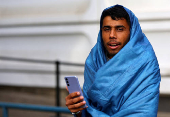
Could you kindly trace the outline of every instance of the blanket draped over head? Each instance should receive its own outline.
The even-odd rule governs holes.
[[[92,49],[89,55],[86,60],[85,67],[84,78],[85,76],[83,90],[85,99],[88,106],[88,108],[82,111],[82,117],[91,117],[89,116],[98,117],[143,117],[156,117],[158,108],[159,96],[160,73],[158,62],[153,49],[150,43],[147,38],[142,32],[140,25],[136,16],[127,8],[123,7],[129,15],[131,24],[130,33],[130,40],[113,58],[108,61],[107,60],[103,44],[101,35],[101,31],[99,31],[97,42],[95,46]]]

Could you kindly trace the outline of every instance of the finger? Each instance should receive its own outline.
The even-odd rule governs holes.
[[[77,113],[76,112],[84,110],[84,108],[77,108],[79,109],[75,109],[69,110],[73,113]]]
[[[71,99],[66,100],[66,106],[73,105],[79,102],[82,102],[84,98],[85,97],[82,96],[78,97]]]
[[[68,108],[69,110],[82,108],[82,106],[83,106],[87,103],[84,101],[71,105],[69,105]]]
[[[70,94],[71,98],[76,98],[74,97],[80,96],[80,92],[75,92]]]
[[[71,93],[64,99],[66,100],[74,98],[78,96],[80,96],[80,92],[73,92],[75,93]]]
[[[69,109],[70,111],[75,113],[76,112],[81,111],[89,107],[86,106],[85,108],[73,108]],[[83,105],[82,104],[82,106],[83,106]]]
[[[67,86],[66,85],[66,89],[69,93]]]

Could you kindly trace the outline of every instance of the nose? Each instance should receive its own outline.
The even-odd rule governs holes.
[[[116,37],[116,32],[112,29],[111,29],[109,37],[111,38],[109,39],[115,39]]]

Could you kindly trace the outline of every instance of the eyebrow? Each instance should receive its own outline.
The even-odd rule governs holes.
[[[113,27],[118,28],[122,27],[126,29],[127,28],[123,25],[117,25]],[[111,28],[111,26],[107,25],[106,25],[101,28]]]

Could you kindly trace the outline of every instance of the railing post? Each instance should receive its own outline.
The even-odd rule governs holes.
[[[59,70],[60,62],[58,61],[55,62],[56,68],[56,106],[58,106],[59,108],[60,104],[60,98],[59,100],[60,96],[60,89],[59,85],[60,79],[60,68]],[[60,114],[58,112],[56,116],[59,117]]]
[[[3,108],[3,117],[8,117],[8,108],[4,107]]]

